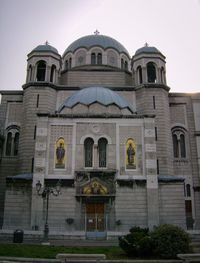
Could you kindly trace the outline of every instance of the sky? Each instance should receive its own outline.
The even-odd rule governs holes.
[[[131,56],[147,42],[150,46],[154,46],[162,52],[166,57],[166,70],[167,84],[170,88],[172,92],[185,92],[189,93],[200,92],[200,0],[72,0],[0,0],[0,90],[21,90],[26,78],[27,54],[31,52],[36,46],[43,44],[47,41],[58,50],[59,54],[62,55],[67,47],[74,41],[83,36],[93,34],[96,29],[103,35],[109,36],[120,42],[129,52]]]

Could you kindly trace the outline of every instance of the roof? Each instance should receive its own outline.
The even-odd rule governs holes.
[[[117,93],[107,88],[101,87],[88,87],[90,88],[85,88],[78,91],[73,94],[62,103],[59,108],[58,111],[59,112],[65,107],[71,108],[77,104],[80,103],[85,105],[89,105],[95,102],[98,102],[106,106],[113,104],[117,105],[120,108],[130,108],[128,109],[132,112],[136,112],[135,111],[132,106],[127,100]]]
[[[10,179],[20,179],[31,180],[33,178],[33,174],[32,173],[30,174],[21,174],[13,176],[8,176],[5,178]]]
[[[145,46],[139,49],[135,52],[135,55],[137,55],[141,53],[157,53],[161,54],[161,53],[157,48],[148,46]]]
[[[184,181],[184,178],[175,176],[163,175],[158,175],[158,181],[169,182],[175,182],[176,180],[176,182],[180,181],[180,182]]]
[[[65,51],[63,55],[63,56],[68,52],[74,52],[77,48],[84,47],[88,49],[94,46],[99,46],[103,48],[103,49],[112,48],[116,49],[119,53],[125,52],[130,58],[130,56],[126,48],[120,43],[116,40],[110,37],[103,35],[89,35],[80,38],[72,43]]]
[[[54,52],[58,54],[58,50],[52,46],[47,44],[48,45],[44,44],[46,45],[39,45],[31,51],[33,52],[34,51],[50,51]]]

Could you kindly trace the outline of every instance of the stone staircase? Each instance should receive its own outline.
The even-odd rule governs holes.
[[[198,231],[199,232],[188,233],[190,234],[192,239],[191,244],[190,243],[193,252],[196,253],[200,253],[200,232]]]

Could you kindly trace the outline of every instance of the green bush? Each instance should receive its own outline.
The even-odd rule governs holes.
[[[175,259],[177,254],[182,253],[187,253],[189,250],[190,236],[181,228],[173,225],[169,225],[165,224],[167,225],[163,225],[156,227],[150,234],[147,228],[143,229],[139,227],[134,227],[130,229],[130,233],[125,236],[119,238],[119,246],[125,251],[127,255],[137,257],[151,257],[169,259]]]
[[[130,233],[123,237],[119,237],[119,246],[130,256],[139,257],[137,256],[143,257],[152,255],[151,254],[152,248],[151,239],[149,235],[149,230],[147,229],[143,229],[139,227],[134,227],[130,229]]]
[[[173,225],[169,225],[165,224],[157,227],[151,233],[151,238],[153,245],[153,254],[159,258],[172,259],[176,258],[176,255],[180,253],[187,253],[189,250],[190,236],[181,228]]]

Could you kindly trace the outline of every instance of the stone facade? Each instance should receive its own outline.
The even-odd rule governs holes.
[[[159,224],[168,223],[178,225],[185,229],[200,229],[200,180],[199,176],[200,154],[200,94],[170,93],[166,81],[165,58],[156,48],[146,46],[136,51],[135,55],[131,58],[126,49],[117,41],[105,36],[96,35],[77,40],[70,45],[61,57],[55,48],[49,45],[40,45],[28,54],[26,83],[22,87],[23,91],[1,91],[2,98],[0,108],[0,139],[1,143],[0,176],[1,180],[0,209],[1,228],[5,230],[21,228],[35,232],[44,228],[48,210],[48,222],[50,234],[61,235],[77,238],[112,238],[127,232],[133,226],[149,227],[150,229]],[[57,182],[61,183],[61,194],[55,191]],[[36,190],[39,182],[41,186],[40,191]],[[50,188],[50,196],[46,193]],[[80,93],[84,89],[85,93]]]

